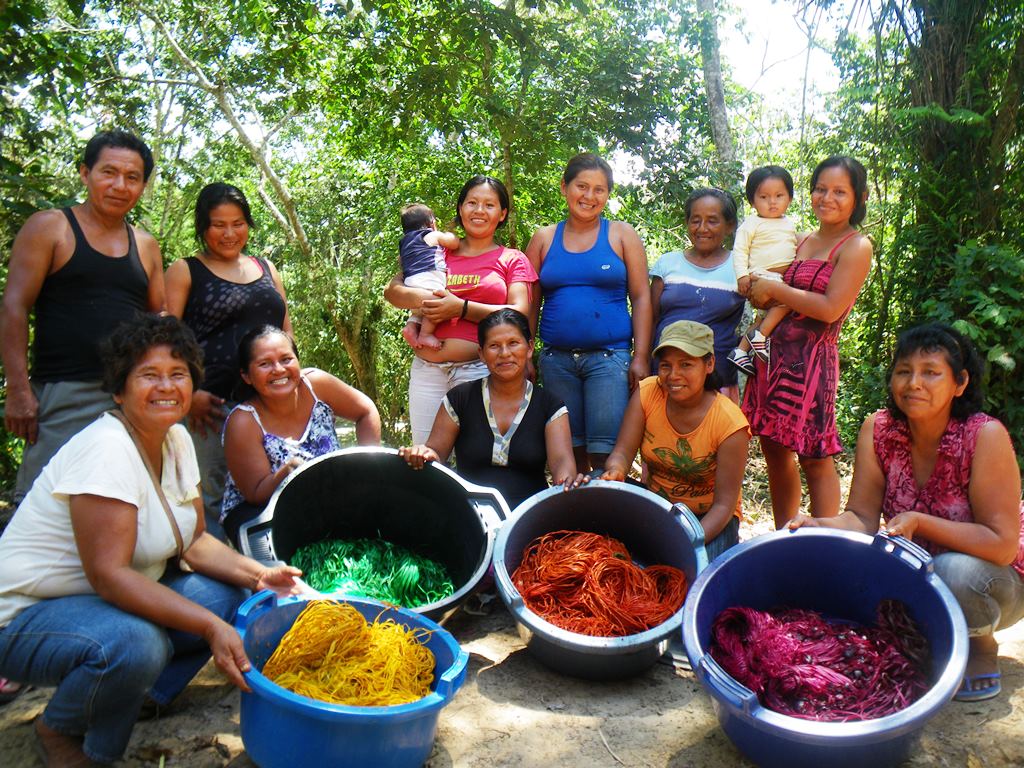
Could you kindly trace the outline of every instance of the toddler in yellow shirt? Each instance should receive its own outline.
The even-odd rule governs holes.
[[[749,293],[752,273],[758,277],[779,280],[795,259],[797,240],[795,224],[784,215],[793,199],[794,189],[792,178],[788,171],[780,166],[769,165],[754,169],[747,177],[745,187],[746,197],[756,212],[746,218],[736,232],[733,254],[738,292],[745,296]],[[770,334],[789,310],[783,306],[775,306],[759,317],[754,326],[741,340],[739,346],[729,354],[728,359],[747,375],[754,375],[752,352],[767,362],[770,351]]]

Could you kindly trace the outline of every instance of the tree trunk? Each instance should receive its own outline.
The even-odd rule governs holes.
[[[716,8],[714,0],[697,0],[697,7],[700,18],[700,42],[706,93],[711,120],[712,133],[719,162],[719,172],[724,186],[731,188],[742,182],[742,177],[732,141],[726,104],[720,57],[720,42],[718,37]]]
[[[507,247],[512,248],[517,248],[517,213],[514,198],[515,185],[513,176],[511,147],[508,141],[502,138],[502,162],[504,178],[504,182],[510,198],[509,209],[506,226],[507,236]]]

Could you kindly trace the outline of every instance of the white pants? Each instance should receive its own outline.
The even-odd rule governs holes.
[[[448,390],[459,384],[484,378],[488,375],[488,370],[482,361],[478,360],[455,363],[430,363],[416,357],[412,364],[409,383],[409,416],[413,444],[418,445],[426,442],[443,399]]]

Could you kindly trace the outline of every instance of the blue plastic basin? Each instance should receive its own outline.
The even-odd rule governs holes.
[[[951,699],[962,679],[968,655],[967,627],[961,609],[950,591],[933,572],[931,558],[923,549],[904,539],[825,529],[805,529],[767,534],[730,549],[707,568],[691,588],[684,606],[683,641],[696,677],[710,693],[721,727],[740,751],[757,764],[766,768],[859,768],[897,765],[907,757],[925,723]],[[744,606],[765,610],[783,606],[816,610],[831,617],[873,625],[878,602],[889,597],[902,601],[928,641],[932,658],[931,688],[908,708],[883,718],[851,723],[816,722],[778,714],[762,706],[754,693],[731,678],[710,655],[711,627],[718,614],[727,607]]]
[[[682,618],[682,608],[662,624],[644,632],[619,638],[592,637],[571,632],[553,625],[528,609],[510,577],[521,563],[523,550],[537,537],[556,530],[578,530],[608,535],[622,541],[635,561],[643,565],[663,564],[682,569],[691,585],[707,564],[702,527],[694,515],[683,505],[670,505],[666,500],[642,488],[618,482],[594,481],[568,493],[558,486],[536,494],[519,505],[500,530],[494,546],[495,579],[500,595],[514,617],[520,637],[530,652],[551,669],[581,678],[606,680],[629,677],[649,668],[666,651],[670,637],[678,631]]]
[[[440,711],[464,683],[468,656],[450,634],[426,616],[366,599],[344,598],[371,622],[376,618],[391,619],[410,628],[427,630],[431,633],[425,643],[436,659],[432,692],[419,701],[396,706],[360,707],[319,702],[293,693],[269,681],[260,671],[307,602],[302,598],[278,598],[267,590],[251,597],[239,609],[235,623],[253,667],[244,677],[253,692],[241,694],[241,736],[249,757],[262,768],[291,768],[320,765],[335,768],[412,768],[423,765],[432,751]]]

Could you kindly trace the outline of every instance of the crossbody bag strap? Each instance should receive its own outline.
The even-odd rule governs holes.
[[[179,526],[170,506],[159,480],[146,452],[142,446],[134,428],[120,410],[113,409],[106,412],[117,418],[122,423],[140,455],[154,486],[162,507],[170,523],[177,547],[177,553],[179,560],[183,557],[184,551],[183,538]]]

